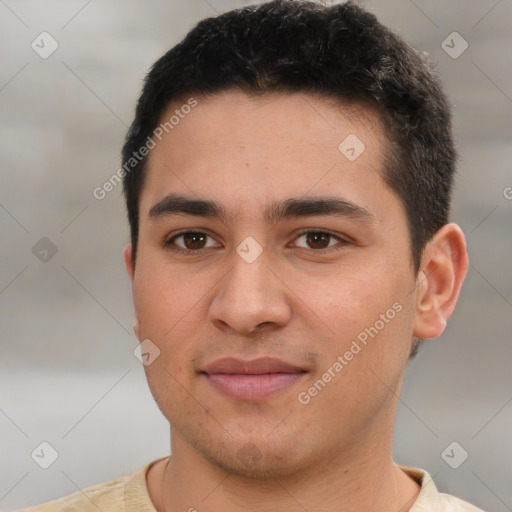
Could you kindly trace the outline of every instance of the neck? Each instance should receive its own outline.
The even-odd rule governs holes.
[[[164,460],[148,479],[148,490],[158,512],[176,512],[186,510],[202,512],[218,511],[235,512],[249,509],[256,512],[271,510],[278,512],[303,509],[321,512],[344,512],[367,509],[376,512],[387,512],[391,509],[408,512],[419,492],[420,486],[392,462],[391,451],[383,448],[392,445],[375,436],[355,442],[341,453],[332,453],[331,458],[304,472],[269,480],[256,480],[228,473],[207,461],[185,441],[179,433],[173,431],[172,456],[169,460]]]

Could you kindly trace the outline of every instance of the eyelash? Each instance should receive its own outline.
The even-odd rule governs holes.
[[[174,245],[174,240],[179,237],[188,234],[198,234],[205,235],[212,238],[209,234],[203,231],[187,230],[176,234],[164,241],[163,246],[164,248],[179,254],[192,255],[201,253],[205,249],[192,250],[179,247]],[[336,239],[341,243],[341,247],[335,248],[335,246],[323,248],[324,249],[314,249],[310,248],[311,251],[328,253],[329,252],[342,250],[349,242],[349,241],[330,231],[320,229],[316,230],[306,229],[297,234],[295,240],[306,234],[324,234]],[[305,247],[299,247],[299,249],[306,249]]]

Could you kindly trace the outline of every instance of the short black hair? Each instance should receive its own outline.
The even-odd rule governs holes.
[[[384,156],[383,179],[399,196],[405,208],[410,234],[411,261],[415,271],[419,271],[422,251],[435,232],[448,221],[456,154],[451,133],[450,107],[437,75],[425,57],[380,23],[374,15],[352,2],[328,6],[317,2],[298,0],[277,0],[234,10],[200,21],[181,41],[158,60],[147,75],[137,104],[135,118],[127,134],[122,152],[124,174],[123,185],[131,231],[132,255],[136,258],[139,224],[139,201],[144,182],[145,168],[148,156],[140,157],[139,151],[151,138],[169,104],[194,94],[206,96],[234,88],[253,95],[302,92],[340,100],[340,108],[346,103],[366,105],[377,110],[389,143]]]

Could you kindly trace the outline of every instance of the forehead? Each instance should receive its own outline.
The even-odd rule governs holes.
[[[251,139],[255,142],[265,142],[266,149],[272,149],[272,141],[281,144],[287,141],[294,142],[298,141],[307,147],[309,141],[317,144],[323,140],[325,144],[325,149],[332,149],[332,142],[347,134],[347,130],[352,130],[364,138],[381,138],[383,134],[379,115],[376,108],[368,104],[342,102],[336,98],[301,92],[289,93],[274,92],[257,95],[250,95],[238,89],[229,89],[211,95],[184,97],[171,103],[161,116],[160,125],[168,133],[174,133],[176,140],[187,137],[193,137],[195,143],[205,143],[230,138],[234,144],[238,141]],[[197,105],[192,108],[187,105],[193,101]]]
[[[297,197],[312,192],[322,194],[338,189],[342,193],[355,195],[356,189],[369,191],[377,186],[386,187],[380,177],[386,140],[377,113],[366,106],[343,104],[336,100],[303,93],[275,93],[252,97],[236,89],[205,97],[193,96],[171,104],[161,117],[161,138],[152,137],[157,145],[149,153],[146,178],[141,200],[141,212],[171,192],[217,199],[241,210],[242,206],[273,198]],[[186,106],[195,103],[193,109]]]

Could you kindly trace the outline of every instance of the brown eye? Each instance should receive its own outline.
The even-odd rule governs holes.
[[[164,248],[180,253],[184,253],[191,254],[195,252],[199,253],[202,250],[212,248],[218,246],[213,238],[206,233],[197,231],[185,231],[174,236],[164,242]]]
[[[330,234],[321,232],[306,233],[306,239],[307,243],[311,248],[316,249],[323,249],[329,246],[329,243],[331,236]]]
[[[194,233],[186,233],[182,235],[185,248],[190,250],[194,250],[203,248],[206,242],[206,235],[203,233],[198,233],[192,232]]]
[[[323,231],[305,231],[297,237],[296,247],[317,250],[324,250],[337,245],[343,246],[346,241],[339,237],[329,232]]]

